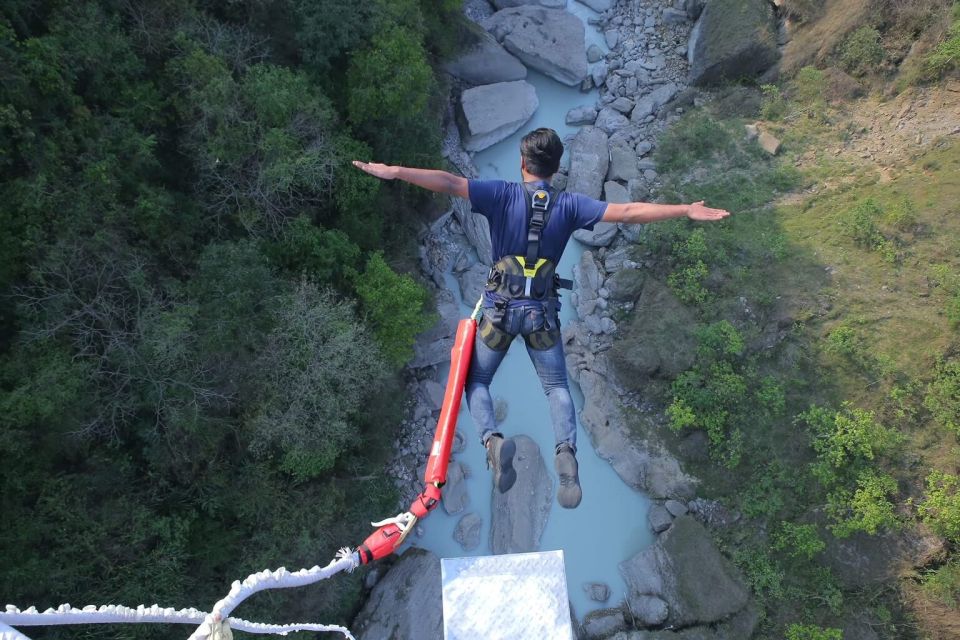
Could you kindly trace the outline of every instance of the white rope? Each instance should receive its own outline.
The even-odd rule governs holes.
[[[296,631],[338,632],[348,640],[355,640],[348,629],[341,626],[310,623],[279,624],[263,624],[230,617],[230,613],[247,598],[262,590],[303,586],[317,582],[342,571],[351,571],[359,565],[359,555],[344,547],[338,553],[336,559],[323,568],[316,566],[310,569],[302,569],[292,573],[283,568],[272,571],[267,570],[248,576],[243,582],[235,581],[228,595],[217,603],[211,613],[190,609],[163,608],[156,605],[149,607],[141,605],[134,609],[120,605],[88,606],[78,609],[67,604],[40,612],[34,606],[24,610],[8,604],[0,616],[0,640],[31,640],[8,625],[25,626],[48,626],[74,624],[131,623],[166,623],[199,624],[189,640],[229,640],[231,628],[257,634],[275,634],[284,635]]]
[[[248,576],[243,582],[235,581],[228,595],[216,603],[211,613],[207,615],[202,624],[194,632],[188,640],[209,640],[214,632],[223,621],[228,618],[234,609],[247,598],[260,591],[270,589],[299,587],[314,583],[327,578],[341,571],[351,571],[359,565],[359,555],[343,547],[338,553],[336,559],[323,568],[316,566],[308,570],[304,569],[291,573],[282,567],[273,572],[266,570]],[[354,639],[347,631],[337,629],[352,640]]]
[[[16,630],[0,622],[0,640],[30,640],[29,638]]]
[[[185,623],[194,624],[202,622],[207,614],[195,609],[160,608],[157,604],[147,608],[143,605],[133,608],[117,605],[107,605],[99,607],[92,605],[79,609],[66,604],[40,612],[34,606],[22,611],[16,607],[8,604],[5,612],[0,613],[0,622],[18,626],[37,626],[75,624],[132,623]]]

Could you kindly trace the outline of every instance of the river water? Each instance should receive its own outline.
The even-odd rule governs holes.
[[[620,604],[625,594],[625,585],[616,565],[654,542],[646,517],[650,499],[628,487],[594,451],[588,436],[578,423],[578,458],[584,498],[577,510],[561,509],[554,499],[539,550],[564,550],[569,597],[578,619],[591,611]],[[442,557],[490,555],[491,475],[485,464],[485,455],[464,402],[457,422],[467,441],[466,449],[455,457],[471,471],[466,481],[471,503],[463,513],[450,516],[439,507],[421,526],[422,536],[413,536],[412,545],[425,548]],[[500,428],[507,436],[526,434],[537,443],[556,484],[553,462],[554,441],[547,402],[522,340],[514,341],[490,388],[493,396],[507,402],[507,416]],[[554,128],[564,138],[577,130],[564,124],[566,111],[576,106],[595,103],[598,97],[596,90],[585,93],[532,71],[526,80],[536,87],[540,106],[532,118],[517,134],[473,156],[481,177],[519,181],[519,140],[527,131],[543,126]],[[470,511],[478,514],[483,521],[480,547],[466,553],[452,537],[457,522]],[[582,4],[571,0],[567,9],[585,21],[587,45],[595,44],[608,51],[601,33],[586,21],[597,14]],[[585,247],[572,238],[559,265],[559,274],[569,278]],[[591,600],[582,585],[599,581],[610,587],[610,598],[605,604]],[[567,291],[560,322],[570,322],[574,313]],[[578,412],[584,403],[581,391],[571,380],[571,389]],[[459,299],[459,289],[452,275],[448,275],[448,286]],[[471,312],[474,301],[460,302],[464,317]]]

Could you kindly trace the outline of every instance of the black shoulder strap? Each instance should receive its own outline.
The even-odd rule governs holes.
[[[553,191],[549,186],[540,187],[527,183],[522,183],[529,197],[528,203],[528,226],[527,249],[525,259],[526,265],[534,265],[539,258],[539,251],[540,237],[543,229],[546,225],[553,203]]]

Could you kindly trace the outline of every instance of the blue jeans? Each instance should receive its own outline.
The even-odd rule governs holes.
[[[536,350],[527,345],[527,352],[536,370],[548,402],[557,445],[567,443],[576,451],[576,421],[574,405],[569,391],[562,340],[558,340],[550,349]],[[508,350],[496,351],[487,346],[478,334],[476,339],[465,388],[467,402],[472,419],[482,442],[492,433],[496,431],[493,403],[489,388],[493,378]],[[544,310],[540,304],[534,303],[528,305],[505,309],[503,326],[510,334],[524,336],[542,329],[544,325]]]

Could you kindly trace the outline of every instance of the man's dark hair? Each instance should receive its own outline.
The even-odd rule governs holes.
[[[536,177],[548,178],[557,173],[564,147],[556,131],[549,128],[539,128],[529,133],[523,137],[520,146],[521,155],[524,160],[527,171]]]

